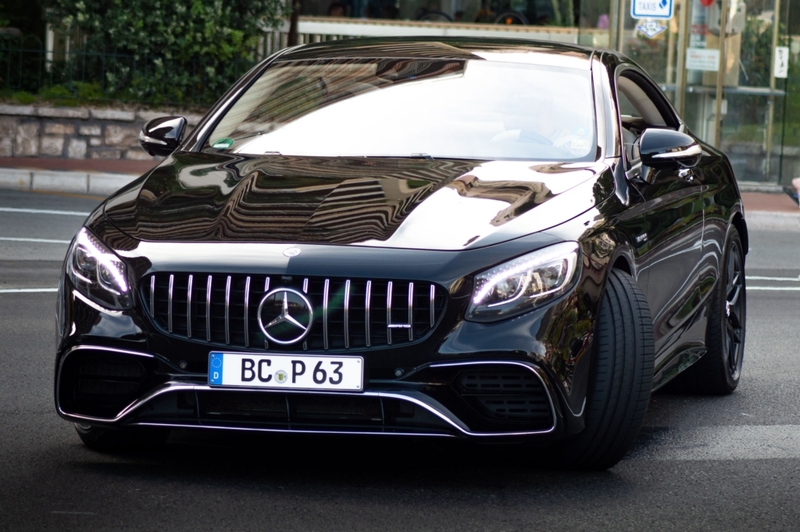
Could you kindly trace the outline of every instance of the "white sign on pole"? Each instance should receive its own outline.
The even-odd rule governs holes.
[[[645,20],[640,24],[636,26],[636,29],[643,33],[646,36],[651,39],[669,28],[657,20]]]
[[[631,14],[634,19],[671,19],[673,15],[673,4],[674,0],[632,0],[631,7]]]
[[[788,78],[789,52],[789,47],[780,46],[775,48],[774,59],[774,76],[777,78]]]
[[[686,55],[686,69],[691,70],[707,71],[716,72],[719,68],[719,50],[715,49],[691,48],[687,48]]]

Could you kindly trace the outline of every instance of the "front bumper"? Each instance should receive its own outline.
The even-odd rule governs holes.
[[[480,440],[532,439],[551,440],[582,431],[591,334],[589,328],[574,325],[580,318],[577,289],[551,305],[499,323],[481,324],[463,321],[463,305],[451,300],[447,314],[430,336],[411,345],[360,351],[365,361],[365,391],[357,393],[342,393],[209,387],[208,382],[208,355],[212,348],[200,341],[166,335],[142,308],[113,312],[100,308],[75,290],[68,279],[62,279],[57,326],[59,333],[55,381],[55,398],[58,414],[70,421],[103,426],[153,426],[284,432],[462,437]]]
[[[554,434],[560,416],[541,370],[531,363],[512,361],[475,361],[429,364],[401,380],[381,383],[371,382],[367,391],[360,393],[330,393],[211,387],[204,383],[205,376],[182,373],[158,356],[113,348],[82,345],[69,350],[61,360],[57,374],[56,398],[59,415],[72,421],[100,425],[151,425],[190,428],[210,428],[266,431],[365,434],[400,434],[421,436],[514,437]]]

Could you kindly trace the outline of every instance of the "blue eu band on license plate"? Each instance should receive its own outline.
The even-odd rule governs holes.
[[[274,389],[333,390],[340,391],[363,391],[363,358],[351,356],[301,355],[286,355],[210,352],[209,357],[209,365],[208,382],[210,386],[223,387],[250,387]]]

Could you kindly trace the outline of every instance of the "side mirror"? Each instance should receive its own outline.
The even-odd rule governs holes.
[[[702,149],[691,136],[673,130],[657,129],[646,129],[642,134],[639,140],[640,155],[642,164],[654,168],[659,168],[677,165],[683,167],[692,167],[698,164],[702,155]]]
[[[155,156],[169,156],[179,145],[187,123],[185,117],[175,116],[170,116],[154,119],[147,123],[142,129],[138,137],[139,142],[143,149],[149,154]]]
[[[682,168],[684,172],[698,164],[702,156],[702,149],[691,136],[673,130],[661,129],[645,129],[638,141],[642,167],[641,172],[641,178],[644,182],[652,184],[655,179],[655,173],[651,170],[666,168]]]

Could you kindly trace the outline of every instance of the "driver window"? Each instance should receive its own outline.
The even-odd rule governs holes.
[[[639,161],[638,139],[644,130],[651,127],[677,129],[678,121],[672,113],[668,104],[658,90],[653,87],[640,75],[634,71],[626,71],[621,74],[617,81],[618,93],[618,102],[621,118],[624,149],[627,159],[632,165]]]

